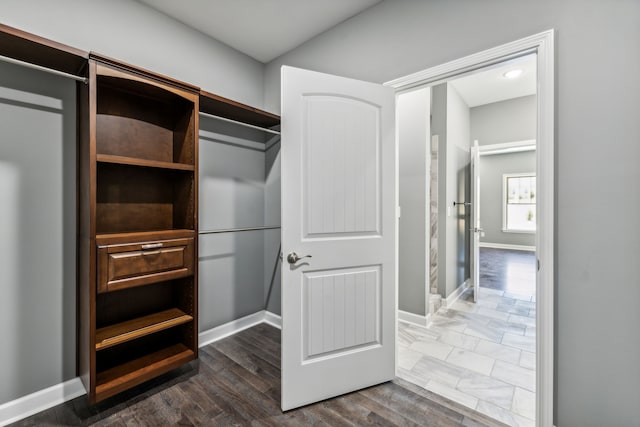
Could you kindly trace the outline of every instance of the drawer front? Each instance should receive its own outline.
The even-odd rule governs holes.
[[[189,238],[129,244],[104,246],[98,247],[98,292],[105,292],[164,281],[188,276],[193,274],[194,261],[194,238]]]

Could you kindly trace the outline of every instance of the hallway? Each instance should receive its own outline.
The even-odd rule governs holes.
[[[535,351],[536,347],[535,256],[533,252],[510,251],[481,248],[481,285],[478,303],[473,304],[473,290],[469,289],[448,309],[442,308],[433,315],[428,328],[400,322],[398,339],[399,347],[398,375],[433,392],[513,426],[535,426]]]

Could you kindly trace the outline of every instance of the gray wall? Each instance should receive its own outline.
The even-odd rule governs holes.
[[[426,315],[426,296],[428,281],[427,273],[429,254],[427,246],[428,238],[427,234],[429,221],[428,210],[429,191],[430,129],[429,121],[430,113],[430,89],[421,89],[398,96],[397,103],[397,128],[399,143],[399,204],[401,208],[401,216],[399,222],[399,266],[398,305],[400,310],[420,315]]]
[[[75,208],[76,204],[75,145],[75,82],[1,63],[0,68],[0,174],[0,258],[2,262],[0,321],[7,326],[0,334],[0,404],[75,377]],[[92,50],[200,86],[209,91],[260,107],[263,99],[263,64],[258,62],[135,1],[119,0],[58,0],[45,2],[36,0],[7,0],[2,2],[1,22],[84,50]],[[258,232],[201,238],[200,257],[211,257],[201,261],[200,330],[264,309],[264,237]],[[263,225],[265,209],[265,154],[260,152],[202,142],[201,169],[204,175],[202,191],[212,193],[201,198],[201,227],[212,227],[240,224]],[[239,167],[230,170],[236,160]],[[218,196],[225,202],[218,205]]]
[[[437,227],[438,231],[437,242],[437,293],[446,298],[447,276],[446,272],[447,260],[447,251],[446,226],[451,209],[448,204],[446,172],[447,170],[447,157],[448,153],[447,146],[447,83],[443,83],[432,87],[431,124],[431,133],[438,136],[437,180],[438,196],[438,202]]]
[[[535,234],[507,232],[502,232],[503,218],[503,174],[514,173],[523,173],[536,172],[536,154],[534,150],[528,152],[488,155],[480,157],[480,181],[481,185],[480,208],[480,216],[481,224],[484,234],[480,239],[481,242],[516,245],[535,246]]]
[[[640,3],[636,0],[541,0],[537,2],[492,0],[425,1],[403,0],[387,0],[344,22],[268,64],[265,76],[265,104],[270,110],[279,111],[280,65],[285,64],[377,82],[383,82],[552,28],[557,29],[556,50],[556,277],[556,421],[559,427],[638,424],[636,407],[640,399],[640,337],[637,330],[640,320],[640,288],[634,266],[640,255],[640,233],[635,232],[640,202],[640,192],[629,190],[631,183],[640,182],[640,169],[637,164],[640,154],[640,106],[637,102],[640,81],[637,77],[640,66]],[[601,306],[603,293],[616,307],[605,315],[594,315],[593,308]],[[593,231],[596,224],[608,224],[606,232]]]
[[[74,82],[47,74],[0,62],[0,272],[0,287],[2,294],[0,301],[0,377],[0,404],[75,377],[76,222],[76,111]]]
[[[502,232],[502,175],[506,173],[527,173],[536,171],[535,151],[502,155],[481,156],[481,222],[485,235],[480,238],[481,242],[531,246],[535,246],[535,234]],[[471,141],[478,140],[480,145],[487,145],[536,139],[537,106],[535,95],[531,95],[470,108]]]
[[[537,107],[535,95],[531,95],[470,108],[471,126],[471,140],[478,140],[479,145],[486,145],[536,139]]]
[[[469,108],[452,84],[447,84],[447,110],[446,169],[445,173],[447,217],[444,227],[446,242],[446,279],[444,298],[448,296],[464,283],[469,276],[469,220],[470,208],[462,205],[453,206],[453,202],[470,202],[470,133],[470,117]]]
[[[264,222],[265,204],[265,154],[260,143],[255,148],[231,144],[215,134],[228,135],[248,141],[263,142],[264,136],[259,132],[205,118],[200,119],[199,156],[199,227],[202,231],[261,226]],[[199,330],[203,331],[264,309],[264,230],[201,235],[199,241]]]
[[[281,263],[278,256],[280,251],[281,236],[279,228],[274,230],[265,231],[264,262],[265,269],[264,274],[264,282],[265,306],[267,310],[275,314],[281,315]],[[281,169],[280,144],[278,141],[268,149],[265,154],[265,208],[264,212],[265,218],[265,225],[270,226],[281,226]]]
[[[470,147],[469,133],[470,129],[470,119],[469,108],[451,84],[445,83],[433,87],[432,104],[432,124],[431,133],[438,136],[438,259],[438,293],[445,299],[469,278],[469,237],[467,228],[469,209],[463,206],[453,206],[453,201],[460,202],[470,201],[469,185]]]
[[[145,5],[132,0],[2,0],[0,19],[2,23],[84,50],[93,51],[190,83],[217,94],[257,107],[263,106],[263,64]]]

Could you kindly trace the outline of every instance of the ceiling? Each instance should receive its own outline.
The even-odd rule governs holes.
[[[529,95],[536,94],[536,54],[532,54],[501,63],[489,69],[484,69],[479,72],[450,81],[450,82],[466,102],[469,107],[473,107]],[[519,77],[512,79],[505,78],[504,73],[514,69],[522,69],[522,73]]]
[[[143,3],[199,31],[208,35],[261,62],[266,63],[285,53],[343,21],[378,3],[383,0],[325,0],[319,1],[303,0],[138,0]]]

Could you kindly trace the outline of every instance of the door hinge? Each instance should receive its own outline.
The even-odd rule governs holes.
[[[541,260],[537,259],[537,271],[540,271],[540,261]]]
[[[397,218],[400,218],[401,216],[401,207],[399,206],[397,206],[396,211]]]

